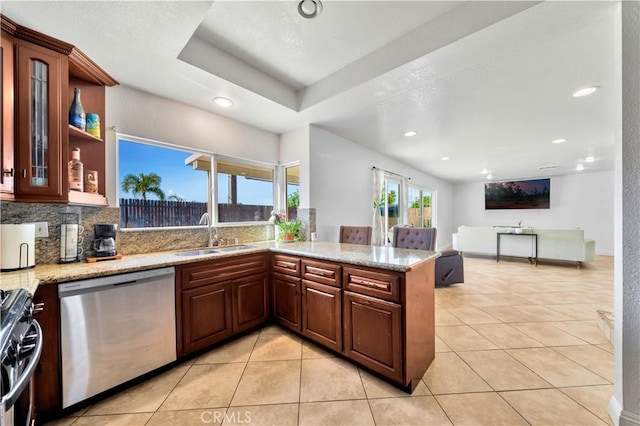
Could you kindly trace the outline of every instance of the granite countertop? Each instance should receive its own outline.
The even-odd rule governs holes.
[[[179,256],[175,254],[186,250],[177,250],[125,256],[121,259],[91,263],[80,262],[67,264],[43,264],[27,270],[0,273],[0,288],[7,290],[25,288],[33,295],[39,285],[52,284],[150,269],[241,255],[271,251],[286,254],[310,257],[319,259],[379,268],[396,271],[408,271],[416,264],[437,258],[440,253],[429,251],[400,249],[389,247],[368,246],[327,242],[301,242],[287,243],[268,241],[270,242],[248,243],[252,248],[229,252],[189,256]]]

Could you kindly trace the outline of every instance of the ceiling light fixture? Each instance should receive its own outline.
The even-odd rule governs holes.
[[[581,97],[589,95],[595,92],[599,89],[599,86],[590,86],[592,87],[588,87],[580,89],[573,93],[573,97]]]
[[[450,160],[450,157],[446,156],[445,156],[441,158],[442,161],[446,161]]]
[[[312,19],[318,17],[321,13],[323,9],[323,6],[320,0],[301,0],[298,5],[298,12],[303,18],[308,19]]]
[[[580,171],[584,170],[584,166],[582,164],[578,164],[576,167],[577,172],[578,171]]]
[[[415,131],[408,131],[404,133],[404,136],[408,137],[412,137],[416,135],[418,133]]]
[[[559,139],[554,140],[550,143],[557,144],[563,143],[567,141],[567,139],[561,138]]]
[[[489,174],[486,176],[488,180],[491,180],[493,178],[492,174]]]
[[[481,173],[484,175],[488,174],[488,170],[486,169],[482,169]]]
[[[212,100],[215,104],[221,107],[227,108],[232,106],[233,102],[229,99],[224,97],[216,97],[212,99]]]
[[[590,163],[595,161],[595,158],[592,156],[590,156],[585,158],[585,162]]]

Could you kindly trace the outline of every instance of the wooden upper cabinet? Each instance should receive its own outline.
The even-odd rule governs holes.
[[[14,38],[3,32],[1,40],[1,61],[2,83],[0,87],[2,95],[2,102],[0,105],[1,114],[2,118],[0,122],[0,192],[2,192],[3,198],[11,198],[14,191],[14,178],[15,174],[14,155],[14,48]],[[6,193],[11,194],[9,197],[4,197]]]
[[[63,134],[66,130],[63,126],[63,105],[67,104],[66,83],[66,76],[68,72],[68,59],[64,55],[22,40],[16,40],[16,66],[17,70],[16,99],[16,120],[17,124],[16,154],[17,160],[16,199],[29,199],[43,201],[65,201],[68,182],[63,173],[63,163],[68,158],[63,149]]]
[[[9,137],[13,136],[14,158],[10,159],[3,154],[2,170],[11,169],[5,163],[12,162],[15,166],[14,188],[7,187],[3,178],[0,190],[5,192],[15,190],[15,200],[41,202],[69,202],[82,204],[107,205],[106,193],[105,140],[105,87],[119,84],[90,59],[72,45],[17,24],[1,14],[3,57],[3,153]],[[99,181],[98,194],[93,194],[69,190],[68,175],[68,162],[71,150],[76,147],[80,147],[85,176],[88,170],[98,171]],[[83,106],[86,113],[96,113],[100,116],[101,132],[99,138],[68,125],[68,113],[75,87],[81,88]],[[9,82],[4,80],[6,75],[13,75],[13,100],[10,100]],[[12,130],[5,126],[12,111],[15,115],[14,126]],[[5,48],[12,48],[12,57],[6,60]],[[6,74],[9,60],[13,60],[12,73]]]

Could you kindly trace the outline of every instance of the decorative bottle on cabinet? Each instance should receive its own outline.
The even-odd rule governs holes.
[[[74,97],[73,101],[69,110],[69,124],[70,124],[84,131],[86,128],[86,117],[84,109],[81,102],[81,92],[79,88],[74,88]]]
[[[83,191],[83,178],[84,174],[82,161],[81,163],[80,158],[80,149],[77,147],[72,150],[71,157],[73,158],[69,162],[69,186],[70,190]]]

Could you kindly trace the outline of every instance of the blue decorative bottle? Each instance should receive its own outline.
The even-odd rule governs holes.
[[[86,118],[85,111],[82,105],[80,97],[80,88],[74,88],[74,96],[73,101],[69,110],[69,124],[70,124],[84,131],[86,128]]]

